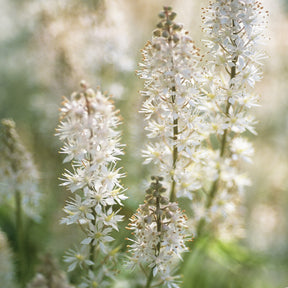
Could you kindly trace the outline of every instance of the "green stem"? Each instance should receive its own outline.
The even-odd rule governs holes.
[[[151,269],[149,276],[148,276],[145,288],[150,288],[151,286],[151,285],[153,278],[153,271],[154,267],[152,268]]]
[[[218,189],[218,179],[216,179],[213,183],[210,190],[206,204],[206,209],[208,210],[211,206],[215,195]],[[197,231],[197,233],[198,237],[203,234],[203,229],[205,225],[206,222],[204,218],[201,218],[198,224]]]
[[[213,200],[216,193],[218,189],[218,179],[220,178],[217,179],[214,181],[210,190],[209,196],[206,204],[206,209],[209,209],[211,207],[212,203]]]
[[[171,184],[170,197],[170,202],[175,202],[176,200],[176,183],[174,177],[174,172],[175,172],[178,155],[178,148],[176,143],[174,142],[173,147],[173,153],[172,158],[173,156],[173,162],[172,166],[173,170],[173,175],[171,175],[171,180],[172,180]],[[170,36],[168,38],[168,43],[170,47],[170,51],[172,51],[171,56],[172,71],[174,68],[173,50],[172,43],[172,34],[171,27],[169,24],[167,30]],[[178,118],[177,118],[173,120],[173,141],[175,141],[176,141],[179,133],[178,128]],[[171,89],[172,93],[172,98],[171,96],[173,108],[173,111],[175,106],[176,100],[176,85],[174,84]],[[168,10],[164,8],[164,10],[166,18],[167,23],[169,23],[169,15]],[[171,79],[175,84],[175,79]]]
[[[16,233],[17,253],[17,257],[18,269],[17,269],[19,281],[20,283],[20,287],[24,288],[25,286],[25,259],[24,250],[23,223],[22,202],[22,196],[19,190],[15,192],[15,196],[16,212],[15,210],[16,216]]]
[[[218,191],[219,177],[212,183],[212,184],[211,188],[209,192],[208,197],[206,204],[206,209],[210,208],[213,202],[213,200]],[[225,129],[222,138],[220,146],[220,158],[224,157],[226,145],[227,141],[228,129]],[[234,79],[236,76],[236,65],[238,60],[238,56],[237,55],[233,58],[232,63],[234,64],[231,68],[230,73],[228,72],[230,75],[230,81]],[[198,237],[202,232],[203,228],[205,224],[205,220],[202,218],[199,223],[197,231],[198,233]],[[229,110],[231,106],[230,99],[228,97],[226,106],[225,113],[228,117]],[[229,88],[232,89],[234,85],[235,84],[231,83]],[[234,46],[238,46],[237,45],[234,40],[232,43]],[[234,27],[235,25],[234,20],[232,20],[232,26]],[[218,173],[220,176],[220,168],[218,168]]]
[[[176,183],[174,179],[172,177],[171,189],[170,198],[170,202],[175,202],[176,200],[176,188],[175,190],[176,186]]]
[[[94,246],[93,241],[91,241],[90,245],[89,243],[90,248],[89,255],[89,260],[93,262],[95,261],[95,244]],[[96,219],[97,215],[95,209],[93,209],[92,214],[94,216],[94,220],[92,220],[92,223],[94,227],[96,224]],[[93,264],[92,269],[94,266]]]
[[[91,241],[90,245],[89,248],[90,246],[89,256],[89,260],[93,262],[94,262],[95,247],[92,243],[94,241]],[[92,267],[93,269],[93,266]]]
[[[94,262],[95,258],[95,246],[93,243],[93,241],[91,241],[91,242],[89,245],[89,260],[93,262]],[[86,92],[87,90],[86,84],[84,87],[85,91],[84,95],[87,109],[88,117],[90,117],[91,111],[91,105]],[[94,227],[96,224],[96,219],[97,215],[95,209],[91,209],[94,211],[92,213],[94,217],[94,220],[91,221]],[[91,165],[93,159],[91,154],[88,150],[87,156],[87,160],[90,162]],[[90,127],[90,138],[94,137],[93,136],[93,131]],[[93,190],[91,186],[90,188],[88,185],[89,189]],[[89,147],[90,150],[94,149],[91,147]]]
[[[157,231],[159,235],[159,241],[156,248],[155,253],[155,257],[159,256],[161,247],[161,243],[162,237],[161,238],[162,220],[162,213],[160,205],[161,192],[156,190],[158,192],[156,198],[156,210],[155,208],[156,219]],[[151,270],[147,279],[147,282],[145,288],[150,288],[153,278],[153,270],[156,266],[155,264],[151,269]],[[161,184],[160,187],[157,185],[159,184],[159,180],[160,179],[156,178],[156,184],[158,187],[155,189],[160,189],[161,188]]]
[[[175,202],[176,200],[176,183],[174,177],[174,175],[172,175],[172,179],[170,197],[170,202]],[[175,172],[178,156],[178,148],[176,143],[174,142],[173,149],[173,169]],[[178,118],[177,118],[173,120],[173,141],[175,141],[176,141],[179,133],[178,128]],[[173,95],[172,98],[172,103],[175,104],[175,95]],[[174,85],[172,88],[173,93],[177,92],[176,91],[176,89]]]
[[[156,222],[157,220],[157,232],[158,232],[160,236],[159,236],[160,238],[158,243],[157,246],[156,256],[159,256],[160,252],[161,244],[161,235],[162,221],[161,216],[162,212],[160,208],[160,196],[159,194],[156,198],[156,212],[155,210],[157,219]]]

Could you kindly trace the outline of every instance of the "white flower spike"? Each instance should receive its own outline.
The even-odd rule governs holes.
[[[106,278],[111,278],[113,261],[99,266],[99,259],[105,259],[113,254],[114,259],[117,255],[111,246],[114,238],[110,236],[112,230],[118,230],[118,223],[123,220],[123,216],[118,214],[119,210],[114,210],[113,205],[123,205],[122,201],[127,198],[124,194],[124,189],[119,180],[125,176],[116,166],[119,156],[123,155],[122,146],[119,142],[121,133],[117,130],[120,120],[112,102],[98,90],[94,90],[87,87],[86,83],[82,80],[81,85],[82,90],[72,94],[70,100],[66,98],[60,111],[61,121],[56,133],[64,143],[61,153],[67,154],[63,162],[72,162],[72,170],[65,170],[61,185],[65,186],[73,193],[74,197],[67,201],[64,211],[67,215],[61,220],[61,224],[77,224],[86,235],[81,244],[80,253],[70,250],[64,260],[70,264],[68,271],[74,270],[77,265],[82,269],[86,270],[86,281],[95,272],[103,274],[103,283],[108,283]]]

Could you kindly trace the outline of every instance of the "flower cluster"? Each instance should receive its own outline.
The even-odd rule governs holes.
[[[210,130],[210,134],[223,135],[223,143],[221,143],[220,156],[224,156],[226,144],[232,141],[231,148],[235,150],[232,146],[241,146],[251,151],[251,147],[241,138],[232,140],[232,136],[237,136],[246,131],[256,134],[254,127],[255,121],[251,115],[248,115],[249,109],[258,105],[258,97],[251,92],[251,88],[254,88],[256,82],[261,79],[261,69],[262,61],[265,57],[265,53],[259,49],[259,43],[263,35],[263,26],[265,18],[262,5],[257,1],[223,0],[217,0],[209,5],[207,9],[203,11],[204,30],[208,38],[205,42],[212,57],[207,66],[210,69],[205,71],[206,81],[203,89],[205,94],[208,95],[206,108],[209,116]],[[244,153],[246,152],[236,148],[237,152]],[[259,21],[260,16],[264,21]]]
[[[205,124],[199,114],[202,101],[196,86],[197,82],[201,81],[198,64],[202,58],[187,32],[183,29],[181,24],[174,22],[176,15],[170,7],[164,7],[163,11],[159,14],[160,20],[154,33],[152,41],[147,43],[143,51],[143,61],[140,65],[141,69],[138,73],[141,78],[145,80],[145,90],[141,92],[146,99],[140,112],[144,113],[147,124],[145,128],[151,141],[143,152],[146,164],[152,162],[156,165],[160,173],[164,175],[166,180],[170,179],[172,184],[169,192],[171,201],[175,201],[176,197],[185,196],[192,198],[191,191],[195,191],[201,187],[199,180],[201,174],[199,164],[206,157],[197,149],[203,138],[202,131],[205,130]]]
[[[133,215],[130,221],[128,229],[132,230],[135,239],[128,239],[134,243],[128,246],[132,255],[131,260],[132,266],[139,264],[150,269],[153,276],[159,275],[162,281],[169,287],[179,287],[175,282],[175,277],[171,276],[173,267],[177,258],[181,259],[181,253],[188,250],[185,244],[185,240],[188,236],[186,222],[186,217],[179,208],[177,203],[171,203],[167,197],[163,196],[166,190],[159,181],[163,181],[163,177],[156,177],[152,176],[152,182],[146,193],[144,204],[139,206],[137,213]]]
[[[71,99],[65,99],[61,112],[61,121],[56,133],[64,143],[61,153],[67,154],[63,162],[72,161],[72,171],[67,170],[63,175],[62,185],[67,187],[75,195],[67,203],[64,210],[67,215],[60,222],[67,225],[74,224],[80,225],[86,236],[81,243],[82,247],[75,250],[71,249],[65,259],[70,265],[68,270],[72,271],[78,266],[82,268],[90,267],[89,278],[99,267],[103,271],[113,264],[113,261],[106,261],[117,254],[110,244],[115,239],[110,236],[112,230],[118,230],[118,222],[122,220],[123,216],[113,209],[114,205],[122,206],[122,200],[126,199],[120,180],[124,175],[116,166],[119,156],[123,154],[122,146],[119,142],[121,133],[117,130],[120,120],[112,102],[98,90],[95,91],[87,86],[84,80],[81,84],[82,90],[71,95]],[[99,262],[95,263],[96,256]],[[107,271],[106,276],[111,276]],[[101,263],[105,259],[105,264]]]
[[[209,3],[208,8],[204,9],[202,18],[204,23],[204,30],[208,38],[205,42],[208,49],[210,58],[203,73],[206,79],[201,88],[202,93],[206,96],[205,111],[208,126],[205,141],[206,154],[210,156],[206,164],[205,172],[207,195],[206,203],[195,203],[196,220],[205,209],[209,209],[205,214],[206,222],[221,218],[220,223],[231,226],[237,226],[235,222],[229,224],[231,219],[243,219],[243,217],[233,217],[241,211],[238,205],[241,201],[244,189],[250,182],[244,173],[240,171],[240,161],[250,162],[253,154],[253,148],[251,144],[242,134],[247,131],[256,134],[254,117],[248,113],[251,108],[258,106],[258,96],[252,93],[255,83],[261,79],[261,63],[265,56],[258,45],[263,35],[263,27],[266,15],[261,4],[257,1],[245,0],[217,0]],[[242,233],[241,227],[238,231]],[[224,216],[226,220],[222,221]],[[220,231],[224,229],[219,227]]]
[[[32,156],[25,148],[16,130],[16,126],[14,120],[4,119],[1,121],[2,127],[1,143],[0,150],[1,154],[0,163],[0,177],[1,181],[0,192],[1,202],[10,202],[14,196],[18,195],[22,209],[27,216],[35,220],[40,220],[39,210],[39,204],[42,196],[38,189],[39,173],[33,161]]]

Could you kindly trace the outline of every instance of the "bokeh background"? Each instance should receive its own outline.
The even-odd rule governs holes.
[[[42,223],[26,222],[26,253],[30,260],[27,269],[27,278],[32,278],[48,255],[56,261],[59,269],[66,270],[62,258],[64,251],[73,246],[78,236],[77,231],[59,224],[65,200],[69,196],[58,180],[64,168],[62,155],[58,153],[61,144],[54,135],[58,120],[58,111],[63,95],[68,96],[79,87],[80,80],[85,79],[94,89],[98,86],[112,96],[123,118],[123,133],[122,142],[126,144],[126,154],[121,163],[128,175],[124,181],[129,199],[123,212],[127,220],[144,197],[144,183],[150,169],[142,166],[141,151],[144,136],[142,119],[138,114],[141,98],[138,92],[143,86],[143,82],[134,74],[141,57],[140,50],[151,37],[151,32],[157,22],[157,15],[164,5],[171,5],[178,14],[177,18],[189,32],[199,47],[202,39],[200,11],[207,1],[199,0],[178,0],[172,1],[150,0],[0,0],[0,118],[13,118],[24,143],[32,153],[41,174],[40,188],[45,198],[42,209]],[[185,288],[225,287],[284,288],[288,286],[288,103],[288,0],[263,0],[264,7],[270,12],[266,46],[268,57],[263,68],[265,77],[257,86],[257,91],[261,96],[261,106],[254,111],[259,122],[257,126],[258,135],[250,138],[255,146],[254,163],[247,168],[253,182],[247,193],[245,206],[247,210],[246,217],[247,238],[227,243],[205,240],[195,242],[192,246],[193,251],[182,267]],[[15,241],[14,220],[8,207],[0,204],[0,227],[6,236],[0,240],[0,249],[9,244],[12,250]],[[123,268],[115,287],[134,287],[130,273]],[[4,271],[11,269],[5,257],[1,253],[0,268]],[[77,274],[68,275],[71,282],[75,281]],[[127,235],[124,231],[119,239],[124,239]]]

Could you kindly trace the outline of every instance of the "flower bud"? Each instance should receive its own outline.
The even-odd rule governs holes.
[[[153,190],[150,188],[149,187],[146,191],[147,194],[151,194]]]
[[[154,46],[152,47],[159,51],[161,50],[161,45],[159,43],[155,43],[151,46]]]
[[[176,33],[175,35],[174,33],[173,37],[173,41],[174,43],[178,43],[180,39],[179,38]]]
[[[165,211],[165,215],[167,219],[168,219],[172,218],[173,214],[172,212],[167,209]]]
[[[148,217],[147,215],[144,219],[144,222],[148,224],[148,225],[152,223],[152,218],[150,214]]]
[[[78,101],[81,97],[80,93],[74,92],[71,94],[71,100],[75,100]]]
[[[172,25],[174,23],[172,21],[168,19],[165,24],[165,27],[168,27]]]
[[[160,187],[162,188],[158,191],[161,193],[163,193],[167,191],[168,190],[164,187]]]
[[[165,205],[169,203],[169,199],[166,197],[161,196],[160,201],[161,204]]]
[[[157,25],[157,28],[163,28],[163,22],[159,22]]]
[[[156,204],[156,200],[154,198],[150,198],[148,201],[148,204],[152,205]]]
[[[87,82],[85,80],[81,80],[80,83],[80,87],[84,89],[87,89]]]
[[[163,12],[161,12],[158,14],[159,18],[164,19],[165,19],[165,13]]]
[[[161,31],[158,29],[157,29],[153,31],[153,35],[157,37],[160,37],[161,35]]]
[[[178,207],[177,203],[173,202],[175,203],[170,203],[169,207],[170,211],[175,212],[178,208]]]
[[[182,26],[178,24],[174,23],[176,24],[173,24],[172,29],[178,31],[180,31],[182,28]]]
[[[167,38],[169,37],[169,32],[165,30],[162,32],[162,37]]]
[[[174,20],[177,15],[177,13],[176,12],[172,12],[169,16],[169,20],[172,20],[170,21]]]

